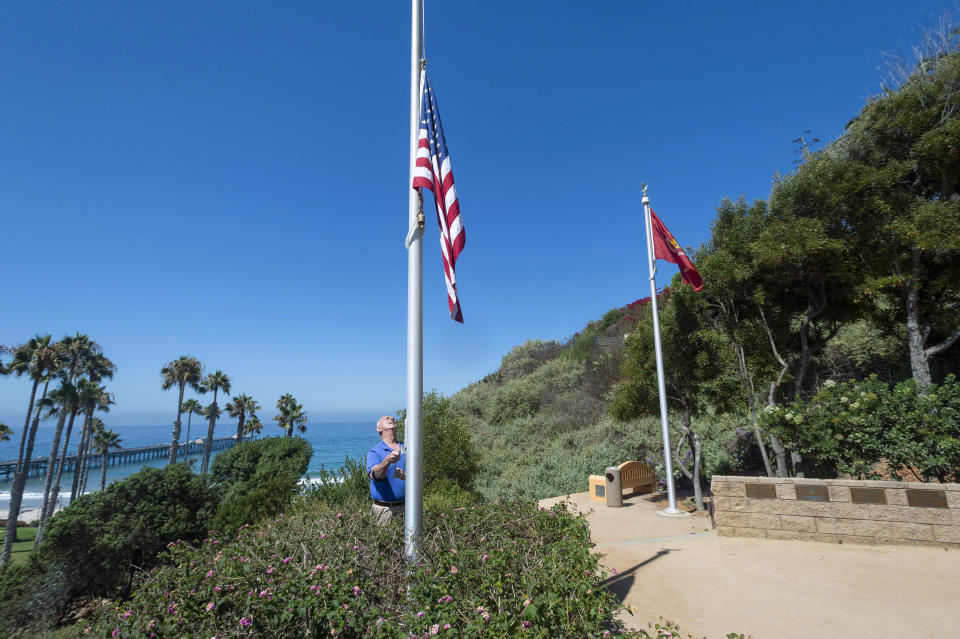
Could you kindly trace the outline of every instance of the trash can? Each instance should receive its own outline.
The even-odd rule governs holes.
[[[615,466],[606,467],[605,472],[606,485],[605,487],[606,505],[609,507],[623,507],[623,502],[621,484],[621,470]]]

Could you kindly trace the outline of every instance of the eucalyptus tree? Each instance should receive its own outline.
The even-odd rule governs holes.
[[[86,469],[87,451],[92,441],[92,422],[95,411],[108,412],[111,405],[115,403],[112,396],[106,388],[93,379],[84,380],[80,388],[78,404],[84,416],[81,441],[78,450],[70,497],[71,503],[76,497]],[[59,486],[59,474],[57,484]]]
[[[12,361],[8,366],[12,373],[18,375],[28,374],[33,381],[14,477],[7,516],[6,534],[0,561],[0,566],[9,562],[13,544],[17,537],[17,521],[19,517],[23,494],[33,452],[37,430],[40,420],[41,408],[45,405],[50,381],[58,373],[61,362],[62,349],[60,343],[51,343],[51,335],[38,335],[23,345],[14,349]],[[36,403],[36,390],[41,381],[44,385],[41,401]],[[31,425],[31,414],[34,418]]]
[[[196,398],[189,398],[182,403],[182,412],[188,415],[188,427],[186,439],[187,447],[187,451],[185,455],[186,459],[189,460],[189,447],[192,443],[191,436],[191,428],[192,416],[195,414],[199,416],[204,415],[204,409],[201,403]]]
[[[62,407],[59,413],[45,479],[44,497],[35,542],[35,547],[42,541],[45,523],[55,510],[58,495],[52,493],[55,468],[60,461],[59,450],[60,439],[68,416],[71,428],[79,407],[77,403],[77,381],[82,376],[93,376],[96,380],[112,376],[115,365],[103,356],[101,346],[86,335],[78,333],[73,336],[67,336],[61,340],[63,351],[63,364],[60,371]]]
[[[902,82],[870,101],[847,126],[844,136],[811,159],[807,191],[817,197],[816,205],[834,214],[849,230],[849,247],[864,269],[864,276],[858,287],[860,296],[875,301],[876,319],[892,333],[905,338],[913,378],[922,388],[932,383],[931,358],[946,352],[960,339],[960,242],[960,109],[960,30],[953,30],[911,65],[903,63]],[[888,308],[897,310],[891,319]]]
[[[660,312],[660,324],[665,386],[668,404],[679,410],[681,436],[675,444],[676,467],[693,483],[697,510],[703,510],[701,475],[702,445],[700,435],[692,424],[692,419],[710,408],[720,411],[728,410],[737,404],[738,383],[725,336],[710,325],[708,308],[705,298],[687,285],[676,286]],[[621,381],[617,388],[610,410],[615,419],[626,420],[659,412],[659,397],[652,316],[644,316],[626,341],[621,366]],[[691,469],[680,452],[685,445],[689,447],[693,464]]]
[[[181,420],[184,392],[188,386],[199,392],[203,366],[195,357],[184,355],[173,361],[167,363],[161,370],[163,391],[177,386],[179,392],[178,397],[177,412],[172,435],[168,464],[176,464],[181,430]]]
[[[749,206],[742,198],[735,202],[725,198],[717,207],[717,215],[711,225],[711,239],[695,253],[694,259],[704,281],[703,297],[710,308],[710,321],[715,328],[725,334],[730,343],[744,396],[750,412],[753,429],[767,475],[773,475],[758,417],[759,405],[765,401],[757,380],[769,378],[772,389],[779,385],[788,370],[772,358],[761,322],[764,297],[757,274],[756,258],[753,246],[766,215],[766,202],[758,200]],[[777,457],[777,471],[784,477],[787,472],[784,449],[774,434],[770,434],[771,444]]]
[[[101,455],[101,483],[100,490],[105,490],[106,478],[107,455],[111,449],[119,449],[121,441],[116,432],[101,429],[95,434],[93,439],[94,451]]]
[[[226,393],[230,393],[231,387],[231,380],[223,371],[217,370],[203,377],[200,389],[201,393],[213,392],[213,400],[206,411],[209,422],[208,431],[204,446],[204,455],[201,467],[201,473],[206,473],[209,465],[209,461],[212,453],[212,443],[216,421],[221,414],[217,402],[217,397],[220,390]]]
[[[848,227],[823,204],[816,165],[809,161],[812,155],[807,153],[808,161],[793,174],[777,178],[769,204],[722,201],[711,229],[711,241],[697,253],[697,264],[703,268],[706,295],[712,307],[713,322],[731,341],[738,371],[753,418],[755,437],[760,435],[756,417],[760,394],[755,379],[769,380],[766,402],[769,406],[803,397],[809,393],[811,365],[842,327],[863,312],[856,292],[860,270],[848,246]],[[770,442],[777,459],[777,474],[787,476],[785,449],[773,435]],[[795,471],[802,477],[802,461],[796,451],[790,450]]]
[[[292,437],[294,427],[298,428],[300,432],[306,432],[307,416],[303,409],[303,405],[298,404],[296,400],[291,394],[287,393],[280,397],[277,402],[276,407],[279,413],[273,417],[273,420],[278,422],[278,426],[284,429],[285,437]]]
[[[226,409],[229,415],[238,419],[237,433],[236,437],[239,444],[244,434],[244,426],[247,416],[251,417],[255,416],[256,411],[261,409],[259,403],[251,397],[241,394],[233,397],[231,402],[226,405]]]

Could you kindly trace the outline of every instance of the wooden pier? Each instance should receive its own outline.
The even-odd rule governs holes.
[[[155,459],[165,459],[169,457],[170,443],[132,448],[122,448],[108,452],[106,458],[107,466],[123,465],[144,462]],[[46,475],[49,458],[45,457],[31,459],[28,471],[28,477],[40,477]],[[187,455],[202,454],[204,449],[204,443],[181,443],[178,450],[178,461],[186,459]],[[12,481],[16,468],[17,460],[0,462],[0,482],[4,483]],[[236,437],[227,437],[212,440],[212,452],[231,448],[237,443]],[[66,456],[64,472],[72,472],[75,468],[78,458],[76,454]],[[92,453],[89,456],[89,468],[100,468],[104,457],[100,454]]]

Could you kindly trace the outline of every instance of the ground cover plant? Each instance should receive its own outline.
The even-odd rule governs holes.
[[[419,562],[407,580],[403,555],[403,527],[396,525],[377,527],[364,511],[334,512],[321,503],[306,499],[295,511],[227,538],[212,533],[200,544],[171,543],[168,561],[144,578],[131,599],[103,612],[89,629],[95,636],[136,637],[275,637],[298,636],[378,637],[443,636],[472,637],[599,637],[612,628],[612,615],[620,608],[615,598],[601,583],[605,576],[591,548],[586,521],[562,504],[546,511],[528,503],[485,505],[426,515]]]

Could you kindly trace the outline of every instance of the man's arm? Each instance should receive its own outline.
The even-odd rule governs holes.
[[[381,463],[371,466],[369,474],[371,478],[378,481],[383,480],[386,476],[389,465],[399,459],[400,453],[396,451],[393,451],[385,457]]]

